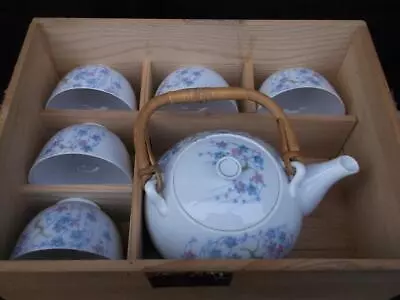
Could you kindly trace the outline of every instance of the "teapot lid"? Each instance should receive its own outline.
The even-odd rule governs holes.
[[[230,132],[228,133],[208,133],[196,139],[189,140],[190,142],[178,156],[172,168],[172,190],[182,209],[195,221],[211,229],[225,231],[233,231],[242,230],[253,226],[260,222],[271,213],[278,200],[281,184],[282,168],[277,160],[276,153],[272,152],[265,143],[246,135]]]

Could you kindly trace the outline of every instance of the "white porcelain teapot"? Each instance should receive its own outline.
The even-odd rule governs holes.
[[[145,219],[152,240],[159,251],[165,258],[206,259],[244,259],[257,258],[274,259],[284,257],[293,247],[300,231],[303,216],[308,215],[318,204],[330,187],[342,178],[359,171],[358,163],[351,156],[342,156],[327,162],[305,166],[299,160],[299,147],[290,125],[281,108],[275,104],[266,96],[256,91],[237,88],[205,88],[173,92],[154,98],[143,107],[138,116],[135,128],[135,142],[137,161],[143,181],[145,193]],[[269,109],[276,118],[282,138],[283,150],[283,160],[273,148],[264,142],[245,133],[222,131],[203,132],[187,138],[180,142],[171,149],[156,163],[154,159],[146,132],[147,122],[154,110],[165,104],[224,99],[251,100]]]

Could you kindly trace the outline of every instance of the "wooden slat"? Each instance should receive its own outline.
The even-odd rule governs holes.
[[[39,19],[48,37],[59,70],[69,70],[73,65],[96,61],[101,61],[115,66],[130,76],[129,71],[134,69],[135,61],[142,60],[146,57],[151,56],[153,61],[158,61],[226,64],[235,61],[240,64],[241,58],[253,57],[255,64],[260,63],[268,68],[261,68],[267,71],[283,67],[297,65],[307,65],[320,71],[333,70],[339,66],[345,53],[353,32],[362,23],[357,21],[259,21],[237,20],[214,21],[194,20],[155,20],[71,19]]]
[[[130,299],[135,295],[144,300],[151,300],[163,298],[170,299],[183,299],[188,298],[197,300],[204,299],[216,300],[223,299],[237,299],[244,300],[249,299],[260,300],[271,299],[278,300],[301,299],[349,300],[360,299],[366,300],[389,299],[398,294],[398,281],[395,273],[374,272],[365,274],[361,272],[351,274],[323,273],[318,272],[300,275],[295,273],[267,273],[260,277],[260,272],[247,272],[243,275],[247,278],[240,287],[234,283],[242,278],[235,277],[230,287],[172,287],[151,289],[145,281],[144,277],[139,277],[137,272],[118,273],[94,273],[70,274],[62,276],[57,274],[30,274],[25,278],[29,285],[25,285],[13,274],[9,276],[13,279],[5,281],[8,285],[3,295],[5,299],[24,300],[28,299],[49,300],[58,299],[63,300],[76,299],[80,300],[89,299],[105,300],[109,299],[122,300]],[[83,286],[80,290],[76,290],[76,285]]]
[[[361,173],[350,180],[349,189],[349,202],[351,203],[352,225],[357,240],[358,256],[369,257],[381,257],[400,258],[400,204],[399,200],[400,188],[398,181],[398,171],[400,167],[399,153],[400,137],[400,129],[397,125],[397,113],[388,88],[383,71],[380,65],[368,31],[366,27],[358,30],[354,37],[342,66],[338,74],[338,81],[341,87],[340,91],[348,105],[349,112],[357,116],[358,122],[344,148],[345,152],[355,157],[360,165]]]
[[[58,129],[78,123],[91,122],[96,122],[101,124],[121,135],[127,135],[126,132],[128,128],[133,129],[134,120],[137,114],[136,112],[118,111],[102,111],[80,110],[57,110],[49,109],[41,111],[41,117],[46,128],[58,130]]]
[[[142,255],[142,227],[143,221],[142,206],[142,202],[143,196],[141,182],[139,175],[139,171],[136,166],[138,165],[135,159],[135,164],[133,180],[133,191],[131,200],[132,202],[131,212],[130,233],[129,237],[128,258],[130,260],[135,260]],[[142,84],[140,107],[142,107],[150,100],[153,95],[153,85],[152,64],[149,60],[145,60],[143,64],[142,75]],[[130,132],[133,134],[133,131]]]
[[[283,272],[266,273],[262,275],[258,272],[243,272],[244,280],[235,274],[230,287],[173,287],[152,289],[141,274],[137,272],[114,273],[110,272],[87,272],[85,273],[68,273],[28,274],[23,282],[14,274],[9,275],[6,281],[0,276],[5,287],[3,295],[4,299],[14,299],[18,300],[33,299],[47,300],[58,299],[98,299],[102,300],[111,299],[121,300],[131,298],[135,295],[141,299],[150,300],[162,298],[173,299],[208,299],[212,300],[223,299],[272,299],[276,300],[301,299],[341,299],[345,300],[362,299],[368,300],[381,299],[389,299],[398,293],[398,281],[396,273],[370,272],[345,273],[319,272],[303,274]],[[235,282],[243,282],[239,287]],[[76,285],[82,286],[78,291]]]
[[[140,102],[140,108],[149,100],[150,100],[153,95],[153,87],[152,64],[150,60],[146,59],[143,63],[142,68],[141,83],[142,83],[141,87]]]
[[[128,256],[130,244],[130,221],[129,217],[125,220],[121,219],[120,223],[114,216],[109,213],[113,220],[116,224],[116,226],[120,234],[123,250],[123,255],[124,259],[128,259]]]
[[[125,262],[95,261],[83,261],[78,264],[71,264],[71,262],[61,262],[31,261],[29,270],[25,273],[22,281],[21,276],[16,270],[25,270],[20,262],[3,263],[4,268],[0,273],[0,288],[2,297],[6,299],[100,299],[128,299],[135,295],[140,295],[140,299],[153,299],[162,297],[178,299],[189,297],[193,299],[247,299],[300,299],[388,299],[398,293],[398,272],[382,272],[378,270],[370,272],[301,272],[288,269],[280,272],[262,272],[243,269],[243,272],[234,273],[233,279],[229,287],[196,287],[196,293],[193,293],[193,288],[176,287],[162,288],[151,288],[142,271],[166,270],[154,266],[156,262],[146,262],[134,265]],[[276,264],[271,263],[270,271],[275,269]],[[177,267],[176,270],[192,270],[189,268],[183,268]],[[218,270],[218,266],[215,264],[210,270]],[[204,262],[206,270],[210,262]],[[237,267],[237,260],[231,263]],[[299,260],[294,260],[297,264],[301,264]],[[53,268],[58,265],[59,271]]]
[[[22,186],[20,193],[30,209],[37,211],[54,204],[63,199],[71,197],[80,197],[95,201],[102,209],[118,220],[129,220],[131,203],[132,187],[131,185],[33,185],[27,184]]]
[[[254,89],[255,85],[254,80],[254,67],[252,59],[246,59],[243,63],[242,70],[241,87],[248,89]],[[238,103],[241,112],[255,112],[256,110],[256,104],[252,102],[243,102],[243,101]]]
[[[144,272],[235,272],[235,274],[241,274],[246,275],[246,272],[251,271],[265,272],[259,274],[261,280],[266,273],[274,271],[293,272],[297,272],[300,277],[302,273],[313,272],[322,272],[335,271],[340,273],[348,271],[398,271],[400,268],[400,260],[396,259],[368,259],[346,258],[333,258],[329,259],[323,258],[291,258],[289,259],[267,260],[229,260],[228,265],[226,260],[174,260],[156,259],[138,260],[135,264],[136,267],[142,267]]]
[[[128,260],[135,260],[141,256],[142,240],[142,225],[143,221],[142,208],[142,191],[138,174],[137,164],[135,159],[135,164],[133,180],[133,185],[134,187],[131,199],[132,204],[130,214],[130,225],[129,236],[128,255],[127,253]],[[143,62],[142,69],[142,82],[140,102],[140,109],[144,105],[150,100],[153,95],[153,85],[152,62],[147,59]],[[131,134],[133,137],[133,128]]]
[[[132,206],[131,209],[131,214],[130,233],[128,253],[128,260],[134,261],[142,256],[142,247],[143,249],[142,241],[142,237],[143,231],[142,227],[143,221],[143,206],[142,202],[143,200],[143,195],[142,184],[138,168],[135,166],[139,165],[135,163],[134,175],[133,180],[133,191],[131,199]]]
[[[269,260],[230,260],[228,265],[226,260],[176,260],[154,259],[139,260],[132,262],[125,260],[92,260],[70,261],[28,261],[0,261],[0,276],[5,276],[8,274],[17,274],[21,276],[21,273],[27,274],[54,273],[54,274],[92,272],[108,272],[112,274],[131,271],[140,272],[214,272],[218,271],[222,272],[233,272],[236,274],[245,273],[249,271],[265,272],[260,274],[260,278],[269,272],[275,271],[294,272],[299,276],[311,271],[320,272],[337,271],[342,274],[349,271],[372,272],[377,271],[399,273],[397,272],[400,268],[400,260],[396,259],[378,259],[334,258],[330,259],[320,258],[293,258],[289,259]],[[0,285],[5,282],[0,281]]]
[[[0,233],[0,258],[6,256],[13,244],[21,224],[25,219],[24,203],[18,197],[18,186],[26,181],[26,176],[34,157],[40,146],[42,134],[43,133],[39,115],[42,105],[57,82],[58,76],[54,68],[52,59],[48,50],[46,40],[35,21],[30,26],[22,49],[5,96],[0,117],[0,166],[0,188],[2,195],[2,201],[0,201],[0,225],[2,229]]]
[[[5,299],[99,299],[121,299],[122,295],[126,299],[141,290],[151,291],[148,283],[145,277],[133,267],[125,261],[114,261],[94,262],[96,263],[82,261],[78,263],[80,266],[79,271],[69,272],[67,271],[70,265],[74,265],[74,262],[58,262],[59,271],[53,269],[49,272],[48,263],[43,261],[39,263],[34,261],[32,263],[28,263],[29,267],[25,269],[23,277],[19,272],[0,273],[0,290],[1,296]],[[38,273],[34,270],[48,270]],[[88,271],[91,267],[93,271]]]
[[[271,144],[278,150],[280,146],[280,139],[275,119],[269,116],[262,114],[246,113],[231,115],[215,115],[183,113],[171,113],[157,112],[150,121],[150,133],[155,153],[159,155],[165,151],[181,139],[185,137],[201,131],[222,129],[227,130],[234,130],[246,132],[258,137]],[[356,123],[356,119],[352,116],[327,117],[293,116],[289,118],[300,143],[301,152],[304,156],[321,158],[332,157],[336,156],[341,150],[345,142]]]
[[[260,272],[243,272],[234,277],[231,288],[238,291],[247,290],[254,295],[264,295],[268,298],[273,299],[281,297],[287,297],[287,299],[349,299],[389,299],[399,293],[398,280],[396,273],[374,272],[309,272],[302,274],[295,273],[277,272],[260,274]]]

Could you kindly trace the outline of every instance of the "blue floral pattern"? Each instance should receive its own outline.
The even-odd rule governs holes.
[[[191,136],[185,138],[181,140],[166,152],[162,155],[158,162],[159,167],[163,170],[165,170],[165,168],[172,158],[184,148],[195,142],[199,140],[207,137],[211,135],[220,134],[234,134],[240,136],[249,138],[256,141],[262,145],[269,147],[263,142],[257,138],[253,137],[246,133],[242,132],[237,132],[226,130],[215,130],[213,131],[205,131],[197,133]]]
[[[99,146],[105,136],[105,132],[103,128],[97,125],[85,124],[80,125],[75,125],[64,129],[59,132],[54,136],[49,141],[42,150],[38,158],[48,157],[56,154],[63,153],[74,152],[78,151],[86,153],[92,153],[95,148]]]
[[[66,249],[79,250],[99,255],[103,257],[112,258],[116,259],[121,258],[120,247],[117,252],[114,246],[119,244],[119,237],[114,225],[110,219],[106,219],[101,215],[102,213],[99,208],[91,204],[73,201],[67,202],[60,203],[48,208],[36,216],[28,225],[20,236],[11,256],[11,258],[16,258],[32,251],[50,249]]]
[[[274,97],[282,92],[296,88],[309,87],[319,88],[326,90],[339,97],[334,89],[330,83],[320,74],[311,69],[305,68],[292,68],[279,71],[270,76],[263,84],[259,91],[264,93],[270,97]]]
[[[216,239],[210,239],[202,241],[195,237],[193,237],[187,242],[183,251],[182,258],[187,259],[276,259],[284,257],[291,249],[294,243],[295,237],[285,226],[280,226],[264,230],[260,230],[254,233],[245,233],[238,235],[228,235],[222,236]]]
[[[123,87],[123,81],[125,81],[122,75],[108,67],[103,65],[86,65],[84,66],[80,66],[76,68],[66,75],[60,82],[57,87],[54,91],[51,98],[57,94],[69,89],[76,88],[87,88],[101,90],[112,94],[117,97],[121,97],[121,91]]]
[[[156,92],[156,96],[163,94],[167,92],[187,88],[200,87],[195,83],[197,83],[206,69],[199,67],[185,67],[177,70],[172,73],[163,80]]]
[[[202,88],[223,87],[228,87],[229,85],[222,76],[212,69],[202,66],[192,65],[178,68],[169,74],[160,84],[156,91],[155,96],[158,96],[170,92],[186,89]],[[236,101],[232,100],[220,100],[212,102],[204,101],[198,101],[194,103],[181,103],[171,104],[161,107],[160,110],[175,111],[191,111],[195,112],[224,113],[237,113],[238,111]]]
[[[229,183],[230,186],[222,192],[213,195],[214,200],[221,202],[228,202],[242,204],[261,201],[262,190],[268,186],[264,179],[263,172],[265,168],[264,163],[263,152],[252,149],[244,144],[232,142],[227,142],[221,139],[210,139],[210,147],[208,151],[198,153],[198,157],[208,163],[214,166],[221,157],[228,156],[232,156],[240,161],[242,168],[242,174],[237,179],[233,180]],[[277,159],[280,160],[280,158],[276,151],[262,141],[245,133],[239,132],[234,132],[226,130],[216,130],[214,131],[206,131],[193,135],[182,140],[176,144],[162,156],[158,162],[159,167],[164,173],[168,173],[167,169],[169,164],[174,157],[185,148],[199,140],[217,134],[234,134],[240,137],[244,137],[249,138],[263,146],[268,151]]]
[[[263,154],[258,150],[253,149],[242,143],[238,143],[221,139],[210,139],[210,147],[207,152],[199,152],[198,154],[200,158],[205,158],[205,162],[215,166],[220,159],[226,156],[232,157],[238,160],[242,167],[242,173],[238,178],[231,181],[230,185],[227,189],[225,188],[220,192],[216,192],[213,196],[216,201],[230,202],[242,204],[261,201],[261,194],[264,188],[267,186],[264,180],[263,172],[265,168]]]

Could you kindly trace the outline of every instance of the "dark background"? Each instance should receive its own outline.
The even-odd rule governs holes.
[[[0,48],[0,89],[4,90],[7,86],[28,26],[33,17],[42,17],[133,18],[176,18],[225,19],[358,19],[365,20],[369,27],[389,84],[395,95],[400,94],[400,57],[400,45],[398,41],[400,37],[399,14],[400,10],[395,6],[400,4],[392,1],[365,0],[357,4],[358,1],[322,0],[317,1],[297,0],[266,1],[262,0],[229,1],[215,0],[167,0],[95,1],[91,0],[71,1],[53,1],[48,2],[36,0],[22,1],[2,0],[0,6],[0,35],[2,42]]]

